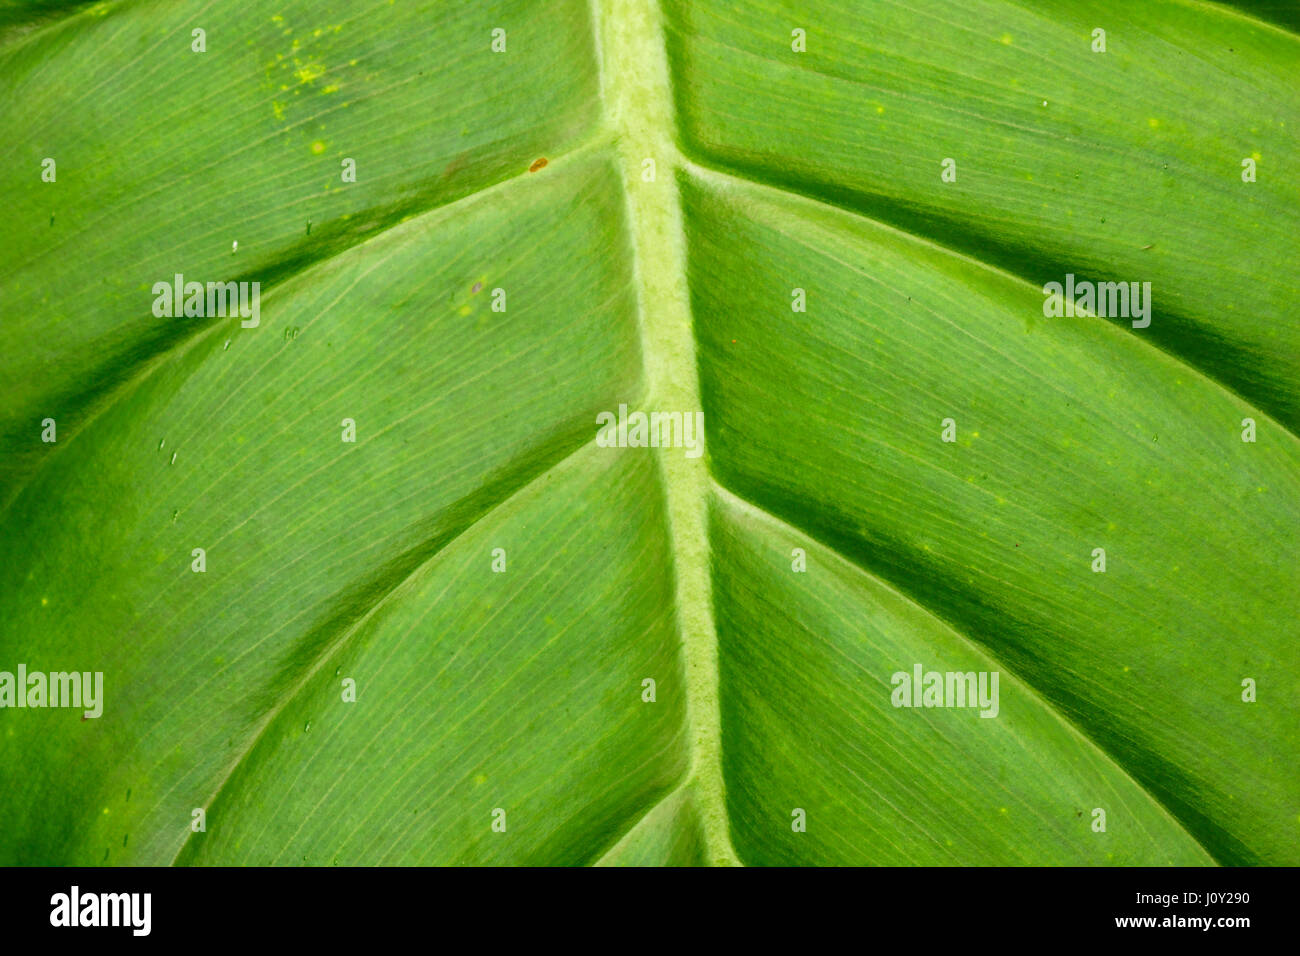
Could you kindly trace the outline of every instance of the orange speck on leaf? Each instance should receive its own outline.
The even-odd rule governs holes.
[[[544,157],[536,159],[529,168],[529,172],[535,172],[547,166],[548,160]]]

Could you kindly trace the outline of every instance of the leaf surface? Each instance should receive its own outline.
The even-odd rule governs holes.
[[[0,710],[0,862],[80,864],[1294,864],[1299,861],[1295,534],[1300,516],[1300,343],[1293,317],[1300,238],[1295,23],[1264,3],[799,2],[495,1],[470,4],[48,4],[0,11],[0,61],[8,215],[0,310],[0,670],[104,672],[104,715],[48,707]],[[261,321],[154,316],[152,286],[177,274],[200,281],[261,281]],[[1152,283],[1152,321],[1044,315],[1043,286],[1065,277]],[[596,416],[628,409],[704,415],[707,449],[602,447]],[[1000,675],[998,711],[894,706],[893,676],[913,670]]]

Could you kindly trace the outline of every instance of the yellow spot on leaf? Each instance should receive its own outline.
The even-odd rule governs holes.
[[[326,147],[322,141],[316,140],[311,145],[311,150],[313,154],[320,155],[325,151]]]

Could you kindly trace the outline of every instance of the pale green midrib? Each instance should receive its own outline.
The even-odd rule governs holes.
[[[599,69],[602,105],[615,138],[623,182],[631,241],[648,409],[692,413],[702,409],[686,276],[685,236],[676,173],[680,165],[662,17],[657,0],[590,0]],[[713,620],[708,535],[709,476],[704,455],[689,460],[681,449],[658,449],[658,462],[663,481],[674,576],[677,620],[684,660],[689,765],[682,786],[694,787],[708,862],[718,864],[739,863],[730,838],[723,780],[717,637]],[[656,170],[653,182],[643,181],[643,161],[653,158]]]
[[[1181,833],[1204,854],[1211,865],[1223,865],[1213,853],[1171,808],[1130,772],[1120,756],[1114,753],[1053,704],[1035,684],[1009,667],[990,647],[970,636],[955,622],[931,608],[884,577],[864,566],[802,527],[789,522],[749,499],[732,491],[715,478],[711,478],[712,493],[722,501],[757,516],[760,520],[804,538],[815,544],[851,572],[886,590],[934,620],[974,652],[989,661],[1023,687],[1037,704],[1110,765],[1159,811]]]

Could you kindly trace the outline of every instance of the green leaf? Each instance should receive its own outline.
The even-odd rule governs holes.
[[[1300,228],[1296,23],[1274,4],[970,1],[758,3],[613,0],[356,6],[301,2],[215,6],[51,3],[0,7],[0,81],[7,216],[0,329],[0,704],[8,672],[102,672],[102,716],[51,706],[0,709],[0,864],[1291,864],[1300,863],[1296,535],[1300,519],[1300,332],[1293,321]],[[1044,284],[1083,281],[1151,282],[1151,318],[1046,315]],[[156,315],[154,283],[260,281],[260,318]],[[706,447],[606,447],[597,417],[621,409],[703,415]],[[997,699],[974,706],[899,706],[899,682],[917,669],[999,680]]]

